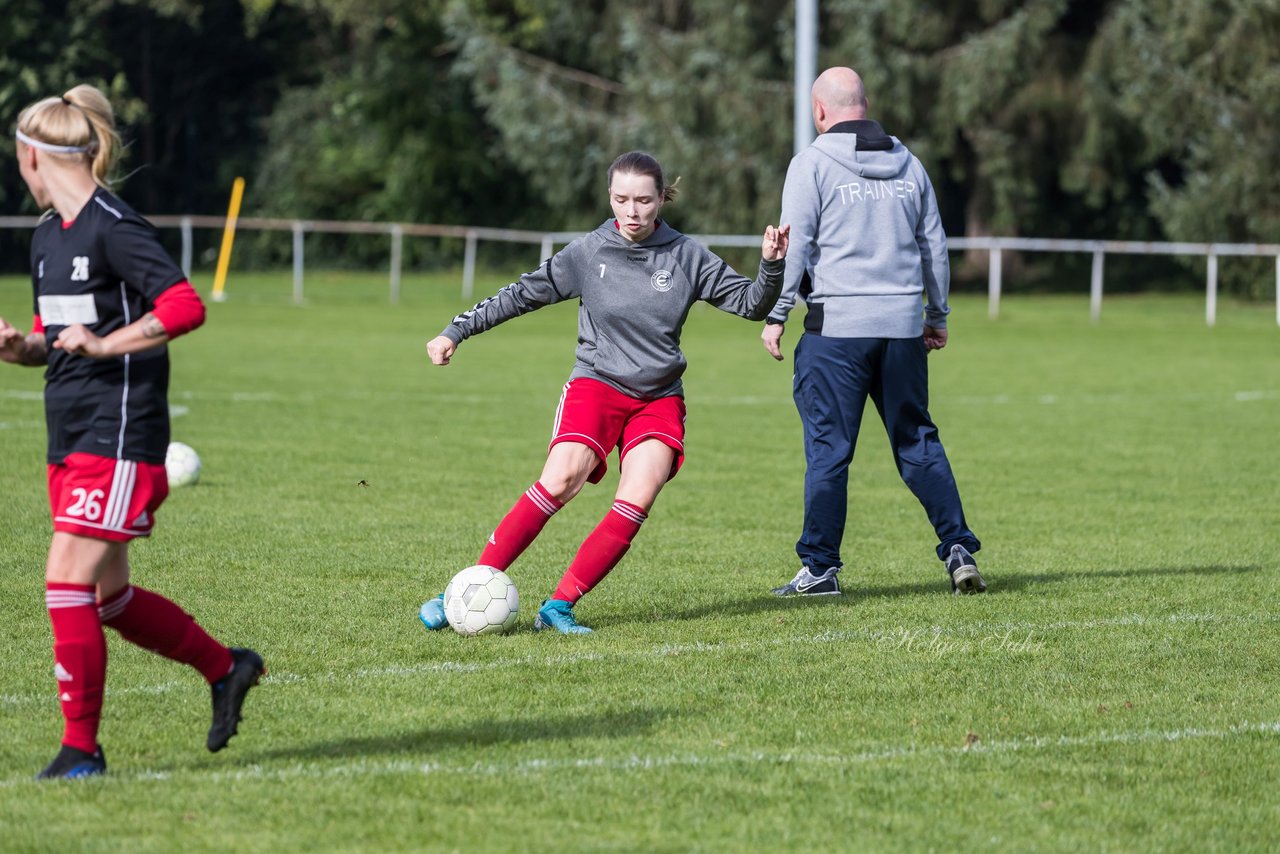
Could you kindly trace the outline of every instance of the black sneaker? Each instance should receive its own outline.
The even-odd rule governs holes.
[[[105,774],[107,767],[103,751],[99,744],[94,753],[88,753],[77,748],[63,745],[55,758],[43,771],[38,774],[36,779],[75,779]]]
[[[237,732],[243,702],[250,688],[258,684],[260,676],[266,673],[263,661],[259,654],[250,649],[230,648],[234,666],[229,674],[212,685],[212,722],[208,733],[207,746],[209,751],[216,752],[222,749]]]
[[[802,566],[792,581],[782,587],[774,588],[771,592],[777,596],[790,596],[837,595],[841,593],[837,577],[840,567],[830,567],[819,575],[814,575],[807,566]]]
[[[946,560],[945,565],[951,581],[952,592],[957,595],[966,594],[978,594],[986,591],[987,586],[979,572],[974,557],[963,545],[953,545]]]

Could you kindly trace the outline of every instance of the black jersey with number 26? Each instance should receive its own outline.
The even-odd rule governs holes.
[[[45,396],[49,463],[61,463],[68,454],[80,452],[111,458],[162,464],[169,440],[168,391],[169,369],[167,346],[140,353],[101,360],[67,353],[53,346],[61,330],[78,322],[100,337],[133,323],[153,308],[156,297],[187,278],[161,245],[154,227],[115,196],[99,188],[70,224],[54,213],[36,227],[31,256],[35,309],[44,327],[48,349]]]

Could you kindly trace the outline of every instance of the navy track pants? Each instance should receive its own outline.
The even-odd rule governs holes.
[[[866,400],[870,396],[885,425],[899,474],[922,505],[939,538],[937,555],[944,560],[953,544],[962,544],[971,552],[977,552],[981,544],[967,526],[951,467],[928,411],[927,352],[922,339],[833,338],[805,332],[795,348],[793,396],[803,424],[806,461],[803,531],[795,549],[803,564],[815,572],[842,565],[840,551],[847,515],[848,468],[852,460]]]

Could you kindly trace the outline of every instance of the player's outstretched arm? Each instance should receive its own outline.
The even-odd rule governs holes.
[[[47,364],[47,347],[44,335],[35,332],[25,335],[2,318],[0,318],[0,361],[27,366],[41,366]]]
[[[765,229],[762,241],[762,258],[755,280],[749,279],[733,271],[723,259],[708,250],[703,250],[702,262],[695,273],[697,281],[697,298],[705,301],[721,310],[751,320],[764,320],[776,302],[782,285],[790,226],[775,227],[769,224]]]
[[[441,335],[428,342],[426,346],[427,352],[433,364],[440,366],[448,365],[457,348],[456,344],[448,337]]]

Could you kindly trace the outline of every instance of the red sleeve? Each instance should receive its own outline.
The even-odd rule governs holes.
[[[40,316],[38,314],[33,316],[33,318],[31,334],[44,334],[45,329]]]
[[[163,291],[155,300],[152,312],[165,328],[166,333],[171,340],[196,329],[204,323],[206,316],[205,307],[197,293],[188,281],[184,280]]]

